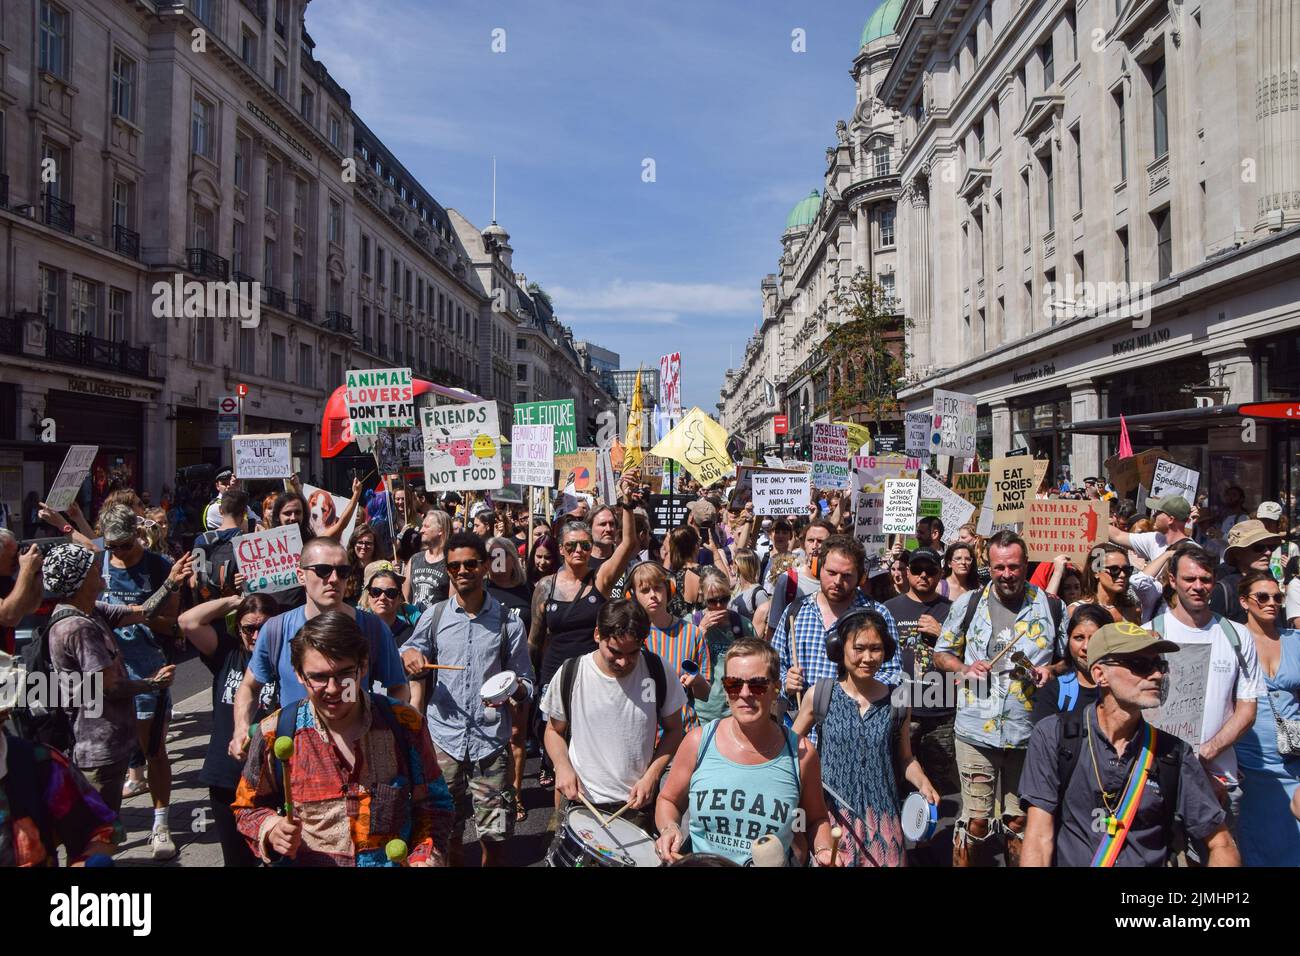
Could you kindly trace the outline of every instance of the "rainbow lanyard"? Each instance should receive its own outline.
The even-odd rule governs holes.
[[[1137,755],[1134,771],[1130,775],[1127,787],[1116,813],[1109,817],[1106,832],[1090,864],[1091,867],[1110,867],[1114,866],[1138,810],[1145,780],[1154,761],[1157,731],[1147,722],[1142,752]]]

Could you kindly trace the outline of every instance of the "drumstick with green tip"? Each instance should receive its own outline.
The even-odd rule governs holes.
[[[273,747],[275,756],[282,763],[282,775],[285,800],[284,806],[286,817],[292,821],[293,815],[293,806],[291,786],[290,762],[294,753],[294,743],[293,738],[286,736],[276,737]]]
[[[387,859],[399,866],[405,866],[409,851],[406,842],[399,838],[395,838],[387,843],[385,847],[385,852]]]

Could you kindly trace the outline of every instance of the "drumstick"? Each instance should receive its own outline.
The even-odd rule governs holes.
[[[630,801],[627,801],[617,812],[607,819],[607,822],[612,822],[617,819],[626,811],[630,808]]]
[[[840,842],[843,835],[842,827],[834,826],[831,830],[832,843],[831,850],[830,867],[835,867]]]
[[[1018,639],[1009,642],[995,657],[988,662],[990,668],[1004,655],[1018,643]]]
[[[578,794],[581,801],[584,805],[596,818],[603,828],[607,822],[606,818],[598,809],[593,806],[583,792],[579,790]]]
[[[385,847],[385,854],[388,859],[399,866],[405,866],[408,855],[408,847],[406,843],[399,838],[395,838],[387,843]]]
[[[274,741],[273,749],[275,756],[282,764],[282,776],[285,801],[284,806],[286,818],[292,820],[294,815],[290,775],[290,762],[294,753],[294,742],[292,737],[286,736],[280,736]]]
[[[426,670],[435,669],[462,670],[467,669],[464,667],[466,666],[434,664],[424,664],[422,668]]]

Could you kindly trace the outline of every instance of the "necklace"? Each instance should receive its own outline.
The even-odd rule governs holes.
[[[1116,813],[1118,802],[1128,790],[1139,767],[1139,761],[1135,760],[1123,787],[1117,792],[1106,791],[1103,785],[1096,759],[1091,730],[1092,720],[1085,717],[1087,724],[1087,737],[1090,756],[1095,778],[1102,802],[1107,812],[1106,823],[1107,832],[1108,836],[1114,836],[1121,825]],[[1112,807],[1109,797],[1117,801],[1116,806]],[[1133,738],[1127,746],[1132,746]]]

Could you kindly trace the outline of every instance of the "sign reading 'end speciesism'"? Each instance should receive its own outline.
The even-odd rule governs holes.
[[[378,435],[383,428],[408,428],[416,425],[412,370],[408,368],[347,370],[345,397],[353,437]]]

